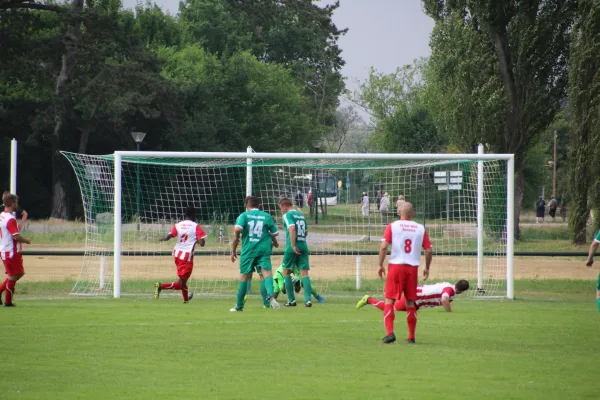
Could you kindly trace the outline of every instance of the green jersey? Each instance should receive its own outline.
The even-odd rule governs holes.
[[[272,236],[278,233],[277,227],[272,218],[268,213],[256,209],[252,209],[241,214],[235,222],[235,226],[242,228],[242,245],[241,256],[247,256],[251,257],[272,254]]]
[[[289,226],[295,226],[296,238],[296,247],[301,248],[307,248],[306,239],[308,228],[306,220],[304,216],[300,211],[295,210],[291,210],[283,215],[283,220],[286,231],[286,250],[291,250],[291,244],[289,232]]]

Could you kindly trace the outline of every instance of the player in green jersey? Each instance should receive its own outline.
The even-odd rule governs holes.
[[[283,221],[287,235],[283,261],[284,271],[284,279],[288,300],[283,306],[295,308],[296,304],[291,276],[293,269],[298,268],[302,277],[302,282],[304,289],[304,298],[306,307],[312,307],[311,297],[312,287],[308,274],[309,268],[309,252],[306,239],[308,233],[306,220],[302,212],[293,209],[291,200],[283,197],[279,202],[279,206],[283,214]]]
[[[593,258],[597,250],[600,245],[600,233],[599,231],[589,248],[588,258],[586,262],[586,266],[591,267],[594,261]],[[600,311],[600,273],[598,276],[596,288],[596,301],[599,313]]]
[[[240,259],[240,282],[238,288],[236,304],[230,311],[243,311],[244,299],[248,290],[248,284],[255,270],[259,275],[261,282],[261,291],[264,303],[268,302],[272,308],[278,310],[280,306],[277,300],[273,298],[273,283],[271,261],[272,247],[278,247],[277,237],[278,233],[277,227],[272,218],[269,214],[258,209],[260,202],[258,198],[250,195],[246,199],[246,211],[237,218],[235,225],[235,236],[232,242],[231,261],[236,262],[236,252],[241,236],[242,242],[242,247]]]
[[[273,277],[274,285],[274,298],[277,299],[280,292],[286,293],[285,285],[284,280],[284,268],[282,264],[276,271]],[[300,275],[300,271],[298,268],[294,268],[291,275],[295,293],[299,292],[303,286],[302,282],[298,276]],[[315,287],[311,285],[311,293],[320,304],[326,301],[318,292]]]

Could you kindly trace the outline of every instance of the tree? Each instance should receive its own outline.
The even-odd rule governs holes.
[[[480,37],[481,45],[474,48],[464,41],[456,45],[469,57],[489,59],[485,56],[494,55],[496,66],[494,73],[502,81],[503,111],[503,123],[497,129],[485,132],[486,143],[494,143],[493,151],[516,154],[515,210],[516,234],[519,238],[519,222],[525,184],[523,172],[525,152],[536,142],[540,135],[554,119],[566,94],[568,77],[569,35],[576,9],[576,2],[572,0],[527,1],[521,0],[508,2],[491,0],[423,0],[425,12],[436,21],[436,26],[443,28],[446,20],[462,20],[462,29],[475,31]],[[480,80],[480,73],[471,76],[474,85],[470,91],[484,91],[488,88],[482,82],[494,82],[493,78]],[[454,57],[452,47],[445,52],[440,51],[439,56],[442,60]],[[448,75],[459,79],[464,70],[447,70]],[[495,101],[498,91],[490,90],[490,100]],[[484,62],[484,74],[488,64]]]
[[[595,0],[581,0],[579,15],[573,27],[571,50],[569,104],[571,119],[570,183],[569,224],[573,243],[582,244],[586,242],[586,224],[590,206],[598,209],[600,191],[598,187],[600,183],[600,157],[598,153],[600,146],[600,5]],[[591,204],[587,201],[592,198]]]
[[[335,116],[335,121],[334,125],[322,138],[322,140],[325,145],[327,152],[339,153],[342,148],[344,147],[353,131],[357,129],[362,120],[357,111],[351,106],[346,106],[336,111]]]

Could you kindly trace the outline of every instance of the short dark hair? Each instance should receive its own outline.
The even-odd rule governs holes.
[[[193,221],[196,217],[196,211],[194,207],[195,206],[187,206],[184,214],[186,218],[188,218]]]
[[[469,289],[469,283],[468,281],[463,279],[464,280],[460,280],[455,284],[455,288],[460,291],[463,292]]]
[[[247,196],[245,201],[246,205],[250,205],[253,208],[258,208],[260,205],[260,201],[257,197],[253,196]]]
[[[282,205],[290,207],[292,206],[292,204],[291,200],[286,197],[284,197],[279,200],[279,204]]]
[[[2,198],[3,203],[5,207],[10,207],[14,205],[18,200],[18,196],[15,195],[8,192],[4,192]]]

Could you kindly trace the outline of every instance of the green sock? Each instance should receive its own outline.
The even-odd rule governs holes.
[[[307,276],[303,278],[304,295],[304,299],[305,303],[310,302],[311,300],[312,288],[310,280],[311,279]]]
[[[246,294],[249,295],[250,295],[251,289],[251,284],[252,282],[251,277],[247,282],[247,289]]]
[[[240,282],[238,288],[236,304],[236,307],[239,311],[239,309],[243,309],[244,301],[244,296],[246,295],[247,291],[247,282],[241,281]]]
[[[294,289],[292,280],[290,276],[285,276],[284,278],[284,282],[289,302],[294,302],[295,300]]]
[[[261,280],[260,283],[260,290],[262,299],[265,306],[269,306],[269,302],[266,300],[267,296],[267,292],[266,287],[265,280]]]
[[[265,279],[265,286],[267,294],[268,297],[272,297],[274,293],[273,280],[272,276],[267,276]]]
[[[599,313],[600,311],[600,298],[597,298],[596,300],[598,308]]]

